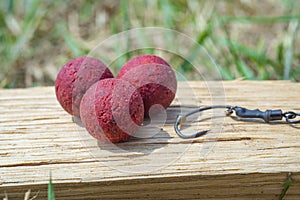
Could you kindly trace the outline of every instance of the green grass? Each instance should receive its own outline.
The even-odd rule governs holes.
[[[292,174],[290,173],[288,173],[286,181],[284,183],[282,191],[279,197],[279,200],[283,200],[285,198],[286,194],[286,193],[291,185],[292,183],[292,177],[291,179]]]
[[[50,173],[50,177],[48,185],[48,200],[55,200],[55,195],[54,188],[52,182],[52,177]]]
[[[170,0],[134,1],[130,0],[114,1],[71,1],[63,2],[56,0],[30,0],[24,1],[8,0],[0,2],[0,87],[12,88],[17,87],[28,87],[44,85],[53,85],[57,73],[60,68],[67,60],[88,54],[97,44],[114,34],[133,28],[152,26],[172,29],[184,33],[204,47],[215,59],[218,64],[222,79],[229,80],[240,78],[251,80],[286,79],[300,81],[300,35],[299,31],[300,9],[299,3],[295,0],[281,1],[277,0],[262,2],[259,6],[239,0],[234,2],[228,1],[221,3],[217,1],[206,1],[182,0],[174,1]],[[197,58],[199,52],[196,47],[189,49],[188,59],[181,58],[176,55],[168,55],[176,70],[184,75],[188,80],[199,79],[195,74],[195,70],[189,61]],[[184,44],[174,45],[174,35],[169,34],[166,42],[171,50],[176,50],[184,48]],[[129,59],[132,53],[127,53],[117,60],[116,66],[111,66],[115,74],[122,64]],[[140,53],[150,53],[161,54],[160,50],[148,48]],[[203,60],[203,65],[210,71],[211,63],[207,60]],[[142,32],[139,36],[147,45],[148,40]],[[116,52],[121,52],[117,45],[111,48]],[[127,43],[129,50],[131,44]]]

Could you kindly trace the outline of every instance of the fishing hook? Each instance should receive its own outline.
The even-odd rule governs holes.
[[[251,110],[243,107],[226,105],[214,105],[212,106],[207,106],[201,107],[190,112],[184,115],[178,115],[174,124],[174,127],[175,131],[178,135],[179,136],[184,139],[196,138],[205,134],[211,130],[206,130],[202,131],[189,135],[185,135],[180,131],[181,127],[185,122],[187,118],[188,117],[196,113],[206,111],[204,110],[217,109],[223,108],[227,109],[225,113],[228,117],[229,116],[235,112],[236,116],[240,117],[241,118],[254,118],[263,119],[266,123],[277,120],[282,120],[282,118],[285,118],[286,122],[289,123],[300,123],[300,119],[298,120],[292,120],[300,116],[300,113],[295,113],[297,112],[291,111],[284,112],[280,109],[272,110],[260,111],[259,109]]]

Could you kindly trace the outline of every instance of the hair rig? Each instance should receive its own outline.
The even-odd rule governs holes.
[[[210,131],[208,130],[201,131],[191,135],[185,135],[180,131],[181,127],[185,122],[187,117],[199,112],[205,111],[205,110],[225,108],[226,109],[226,116],[231,116],[235,110],[236,117],[237,116],[240,118],[253,118],[262,119],[267,123],[272,121],[281,120],[284,118],[288,124],[300,123],[300,120],[295,120],[295,118],[299,117],[300,113],[298,113],[291,111],[283,112],[283,111],[279,109],[275,110],[267,110],[263,112],[258,109],[252,110],[245,108],[237,106],[221,105],[214,105],[212,106],[207,106],[201,107],[188,113],[184,115],[178,115],[174,125],[175,132],[182,138],[185,139],[196,138],[205,134]]]

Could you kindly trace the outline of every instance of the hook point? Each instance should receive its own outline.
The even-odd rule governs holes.
[[[186,116],[182,115],[178,115],[177,118],[178,123],[179,127],[179,130],[181,130],[183,123],[187,122],[186,121]]]

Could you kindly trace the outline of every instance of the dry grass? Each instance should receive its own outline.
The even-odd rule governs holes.
[[[37,198],[39,193],[38,191],[35,195],[32,196],[30,188],[25,194],[24,196],[24,200],[33,200]],[[9,200],[8,196],[6,193],[4,195],[6,196],[2,199],[5,200]]]

